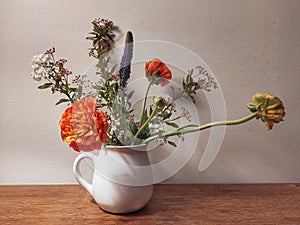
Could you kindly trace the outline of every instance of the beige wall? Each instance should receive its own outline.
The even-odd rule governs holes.
[[[193,50],[207,63],[217,76],[224,94],[229,118],[237,118],[246,114],[247,110],[244,106],[255,92],[263,90],[273,93],[281,97],[285,104],[287,114],[284,122],[267,133],[263,124],[252,121],[247,125],[227,129],[221,151],[214,162],[206,171],[199,173],[197,168],[210,131],[203,132],[198,146],[199,150],[192,159],[178,174],[171,178],[169,182],[219,183],[300,182],[300,140],[299,136],[300,84],[299,68],[300,48],[300,1],[259,0],[179,1],[138,1],[62,0],[0,0],[0,7],[0,57],[0,106],[0,184],[29,183],[75,183],[72,173],[72,163],[77,154],[69,149],[67,145],[60,140],[58,122],[65,106],[53,106],[59,96],[36,90],[37,84],[33,82],[30,76],[31,68],[29,63],[33,55],[55,46],[59,57],[68,58],[68,67],[76,74],[83,73],[92,60],[87,57],[87,50],[89,43],[85,38],[90,29],[90,21],[97,17],[108,17],[121,27],[122,34],[129,29],[133,31],[136,40],[154,39],[171,41]],[[207,106],[203,106],[204,112],[208,112]]]

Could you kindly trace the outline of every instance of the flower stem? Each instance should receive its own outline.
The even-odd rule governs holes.
[[[72,104],[74,101],[71,97],[69,93],[69,89],[68,76],[66,76],[65,79],[65,86],[66,90],[65,95],[66,95]]]
[[[187,128],[183,129],[179,129],[174,131],[171,131],[160,134],[155,135],[148,138],[143,141],[143,143],[146,143],[157,138],[167,137],[172,136],[199,131],[212,127],[216,126],[227,125],[235,125],[243,123],[248,121],[256,117],[257,117],[257,112],[256,112],[237,120],[223,121],[218,121],[205,124],[201,126]]]
[[[153,83],[153,79],[152,78],[149,82],[147,89],[145,93],[144,99],[143,100],[142,111],[141,115],[141,119],[140,123],[142,127],[145,122],[146,120],[146,114],[145,109],[146,111],[146,106],[147,98],[149,93],[150,87],[151,87]]]
[[[132,143],[130,144],[135,144],[136,140],[141,133],[146,127],[148,124],[157,113],[159,107],[156,105],[151,115],[150,116],[138,130],[134,137]]]

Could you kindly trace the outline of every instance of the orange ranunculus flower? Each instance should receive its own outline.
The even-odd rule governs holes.
[[[155,78],[153,82],[155,84],[159,84],[162,86],[163,86],[167,85],[169,81],[172,77],[172,74],[168,67],[167,67],[165,63],[164,63],[160,60],[156,58],[153,59],[145,64],[146,77],[149,79],[149,78],[153,77]]]
[[[103,112],[99,110],[96,110],[96,101],[91,97],[88,98],[82,99],[74,103],[68,108],[64,112],[60,121],[59,124],[61,128],[61,136],[63,141],[68,143],[75,151],[90,151],[100,149],[102,145],[102,142],[108,142],[106,131],[107,133],[108,125],[107,118]]]

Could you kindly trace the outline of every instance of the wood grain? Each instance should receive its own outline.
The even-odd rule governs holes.
[[[78,185],[66,185],[0,186],[0,225],[13,224],[82,224],[140,224],[144,225],[151,224],[175,224],[186,225],[193,224],[198,225],[207,224],[234,225],[251,224],[300,225],[300,184],[275,184],[215,185],[211,184],[191,185],[156,185],[154,191],[153,197],[149,204],[143,209],[137,212],[130,214],[116,215],[103,212],[94,202],[88,192]]]

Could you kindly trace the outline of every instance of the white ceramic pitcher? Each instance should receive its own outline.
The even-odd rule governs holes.
[[[152,173],[148,155],[145,144],[138,146],[108,146],[97,151],[91,152],[82,152],[75,160],[73,166],[74,175],[77,180],[93,197],[99,206],[104,210],[113,213],[127,213],[139,210],[147,204],[151,198],[153,192]],[[86,158],[91,159],[93,163],[94,169],[92,183],[87,182],[83,177],[80,171],[79,166],[80,161]]]

